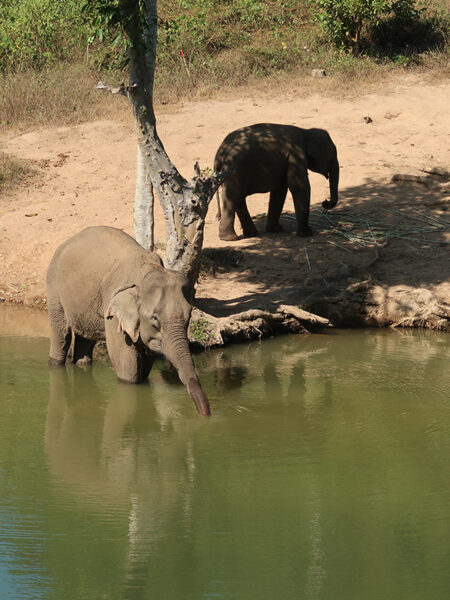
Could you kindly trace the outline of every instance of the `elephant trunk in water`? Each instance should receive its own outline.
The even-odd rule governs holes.
[[[186,325],[183,319],[172,319],[166,323],[162,323],[162,349],[164,354],[170,362],[174,365],[178,372],[179,378],[186,387],[196,406],[199,413],[206,416],[210,415],[210,409],[208,399],[200,385],[189,348],[187,338]]]
[[[337,158],[333,160],[328,173],[329,181],[330,197],[330,201],[326,200],[321,204],[325,209],[329,209],[333,208],[337,205],[338,201],[338,195],[339,173],[340,168]]]

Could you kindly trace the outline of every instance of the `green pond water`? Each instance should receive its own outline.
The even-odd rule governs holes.
[[[48,340],[43,337],[0,336],[0,598],[8,600],[48,599],[275,600],[321,599],[328,600],[449,600],[450,589],[450,336],[425,332],[369,330],[283,338],[228,348],[196,356],[196,365],[211,402],[212,418],[199,417],[184,389],[158,364],[148,385],[133,386],[118,383],[108,363],[96,363],[90,372],[70,366],[56,371],[47,369]]]

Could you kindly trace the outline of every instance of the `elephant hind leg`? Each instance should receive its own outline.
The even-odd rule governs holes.
[[[58,302],[52,302],[50,299],[48,306],[48,310],[50,322],[50,350],[48,362],[49,366],[63,366],[65,363],[72,339],[72,331],[66,321],[63,308]]]
[[[259,235],[259,233],[249,213],[246,203],[245,197],[236,205],[236,212],[240,221],[243,231],[243,237],[255,237]]]
[[[279,221],[284,204],[287,192],[287,187],[283,186],[275,190],[272,190],[270,194],[269,204],[266,227],[266,231],[269,232],[275,233],[283,231],[283,228],[279,222]]]
[[[235,210],[229,206],[229,200],[227,203],[224,198],[219,224],[219,239],[226,241],[235,241],[239,238],[235,231],[234,225],[235,217]]]
[[[74,334],[73,361],[74,364],[83,365],[88,365],[92,363],[92,355],[95,344],[95,340],[91,340],[84,337],[78,334]]]
[[[235,241],[239,238],[235,231],[234,223],[236,214],[237,214],[243,229],[243,233],[245,237],[250,237],[257,236],[258,232],[248,212],[246,204],[246,197],[242,193],[240,186],[235,180],[225,183],[222,199],[222,207],[219,225],[219,239],[227,241]]]
[[[255,225],[248,211],[245,201],[243,208],[238,209],[237,213],[242,226],[243,232],[243,236],[247,238],[250,237],[257,237],[259,234],[258,230]]]

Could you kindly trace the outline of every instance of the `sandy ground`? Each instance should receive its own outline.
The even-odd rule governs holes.
[[[235,128],[262,121],[326,128],[336,144],[341,165],[340,204],[326,216],[320,215],[320,204],[328,195],[328,182],[319,175],[311,173],[314,236],[305,240],[296,237],[292,199],[288,197],[283,215],[284,234],[266,234],[264,230],[267,196],[259,195],[249,198],[248,205],[262,236],[230,243],[219,241],[215,198],[208,213],[205,232],[206,270],[201,274],[197,294],[199,306],[218,316],[253,308],[272,309],[281,303],[300,305],[345,324],[387,324],[404,319],[416,311],[408,324],[426,324],[427,316],[411,306],[411,292],[417,306],[432,305],[436,317],[448,320],[447,308],[450,302],[449,251],[448,177],[424,172],[437,168],[444,172],[450,165],[450,83],[431,85],[413,76],[406,76],[380,86],[377,92],[348,100],[315,94],[303,99],[296,88],[281,97],[245,97],[228,101],[217,99],[164,108],[158,119],[158,130],[168,152],[183,175],[190,179],[195,161],[211,168],[215,151],[225,135]],[[103,224],[119,227],[132,234],[136,149],[134,126],[130,114],[130,121],[95,121],[72,127],[49,128],[0,138],[0,150],[34,161],[38,175],[0,197],[0,299],[37,306],[45,304],[45,270],[57,245],[87,225]],[[164,244],[165,227],[161,209],[157,207],[155,239]],[[366,242],[378,226],[385,232],[378,246]],[[350,297],[360,295],[359,308],[349,308]],[[399,175],[418,176],[422,179],[393,181]],[[364,237],[362,246],[353,237],[356,232]],[[110,102],[123,102],[122,98],[112,98]],[[403,237],[391,237],[393,230]],[[365,231],[358,229],[366,221]],[[354,218],[360,219],[355,230]],[[350,239],[341,233],[348,230]]]

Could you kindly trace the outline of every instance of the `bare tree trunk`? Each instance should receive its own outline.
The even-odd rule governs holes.
[[[145,249],[152,251],[154,246],[154,199],[153,188],[145,157],[145,149],[144,151],[138,143],[137,152],[137,168],[135,197],[134,214],[134,236],[137,242],[142,245]]]
[[[128,96],[132,105],[138,129],[139,143],[143,158],[147,165],[149,177],[162,205],[166,220],[166,245],[165,266],[185,273],[194,287],[197,278],[203,239],[204,223],[209,203],[218,186],[224,181],[225,175],[221,174],[207,178],[202,177],[199,167],[195,166],[196,173],[190,182],[184,179],[169,158],[157,133],[155,116],[153,106],[153,83],[156,58],[157,24],[157,0],[144,0],[145,14],[140,13],[139,3],[134,0],[119,0],[122,23],[131,43],[129,51],[129,67],[130,77],[129,86],[122,91]],[[141,230],[145,226],[139,222],[137,229]]]

